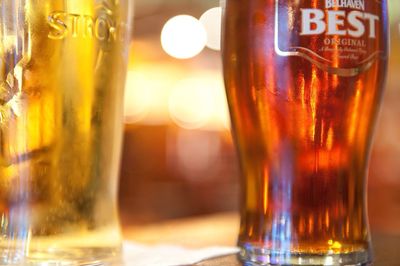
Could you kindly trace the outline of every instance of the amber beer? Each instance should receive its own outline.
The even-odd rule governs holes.
[[[0,231],[0,265],[120,265],[119,256],[121,241],[116,204],[119,156],[122,128],[122,100],[126,69],[131,17],[132,0],[34,0],[1,0],[0,5]]]
[[[243,194],[239,243],[242,259],[255,265],[363,265],[371,262],[371,244],[366,209],[366,178],[373,131],[382,96],[386,69],[388,32],[387,1],[369,0],[340,1],[330,0],[301,1],[293,0],[227,0],[224,11],[223,59],[226,88],[232,121],[233,133],[238,149],[243,174],[242,185]]]

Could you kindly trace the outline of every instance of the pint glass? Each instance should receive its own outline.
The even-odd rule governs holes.
[[[122,100],[126,69],[132,0],[1,0],[0,5],[0,248],[0,265],[109,265],[118,260],[121,242],[116,201],[120,144],[122,132]]]
[[[350,1],[316,0],[226,0],[224,14],[223,60],[226,89],[232,121],[233,134],[237,145],[242,171],[242,203],[240,237],[238,242],[241,249],[240,257],[250,265],[363,265],[371,262],[371,244],[366,209],[366,177],[374,126],[381,101],[386,70],[388,29],[386,0],[356,0]]]

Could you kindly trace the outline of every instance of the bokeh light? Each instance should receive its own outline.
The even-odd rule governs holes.
[[[195,129],[204,126],[210,119],[215,109],[215,100],[213,87],[205,86],[203,81],[195,78],[189,78],[181,81],[177,84],[170,95],[169,104],[169,109],[171,117],[175,123],[177,123],[180,127],[188,129]]]
[[[180,15],[172,18],[165,24],[162,30],[161,37],[161,43],[163,48],[166,53],[173,57],[180,59],[186,59],[191,58],[199,54],[204,48],[206,44],[207,40],[207,35],[206,31],[204,27],[200,22],[200,21],[193,17],[188,15]]]
[[[165,65],[161,63],[155,65],[153,64],[142,64],[132,68],[128,73],[125,94],[125,122],[129,124],[137,123],[149,125],[160,125],[167,124],[170,120],[168,112],[168,100],[170,92],[169,88],[173,86],[181,75],[180,70],[176,67],[169,65]],[[157,78],[154,78],[154,73],[157,73]]]
[[[175,147],[177,155],[177,160],[181,167],[181,171],[185,173],[186,176],[194,181],[203,181],[210,177],[203,173],[211,170],[209,169],[220,160],[220,154],[222,147],[221,139],[219,135],[209,134],[205,132],[195,131],[180,131],[176,139]]]
[[[125,123],[132,123],[137,122],[145,117],[149,109],[151,102],[151,94],[148,90],[135,86],[140,83],[141,75],[137,75],[135,71],[129,71],[127,77],[125,93]]]
[[[201,16],[200,21],[203,25],[206,30],[207,34],[207,41],[206,46],[211,49],[219,51],[221,48],[221,32],[222,10],[220,7],[216,7],[208,10]]]

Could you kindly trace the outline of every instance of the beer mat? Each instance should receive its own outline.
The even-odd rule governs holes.
[[[189,249],[177,246],[169,245],[159,245],[153,246],[143,245],[132,242],[124,242],[124,262],[125,266],[177,266],[192,265],[208,259],[234,254],[240,251],[235,247],[210,247],[199,249]]]

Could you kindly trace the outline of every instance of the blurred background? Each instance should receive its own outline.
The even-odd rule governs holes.
[[[221,13],[218,0],[135,0],[136,8],[134,31],[129,70],[126,88],[125,126],[120,188],[120,204],[122,225],[139,225],[155,223],[167,220],[238,210],[239,174],[235,152],[230,133],[229,121],[222,76],[220,53],[220,27]],[[369,209],[372,227],[383,232],[389,228],[400,228],[400,23],[400,1],[390,0],[391,24],[391,55],[387,88],[376,135],[371,164],[369,183]]]

